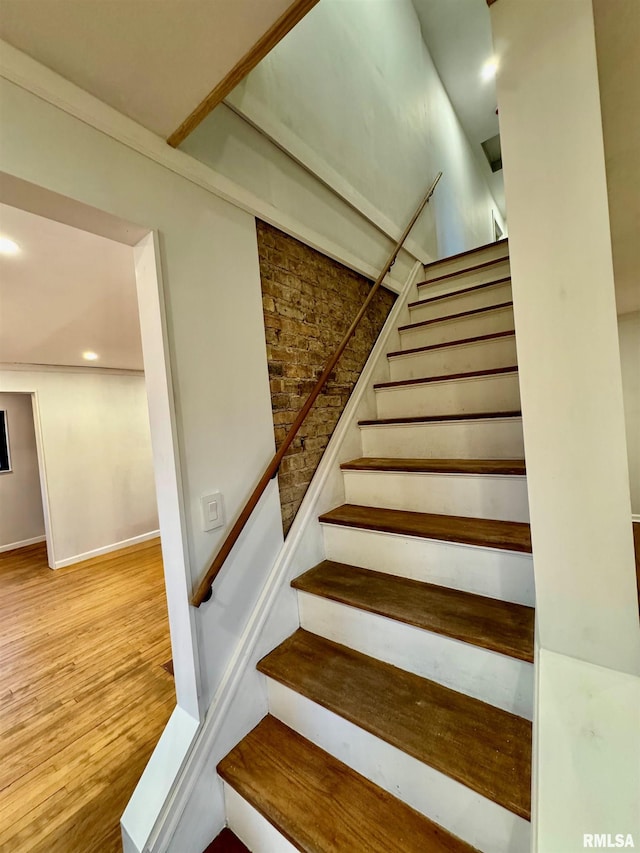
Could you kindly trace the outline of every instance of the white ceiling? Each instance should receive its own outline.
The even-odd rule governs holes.
[[[0,204],[0,236],[8,237],[21,247],[17,255],[0,255],[0,362],[103,367],[141,370],[143,366],[133,255],[131,247],[5,204]],[[100,356],[97,361],[87,362],[81,357],[84,351],[94,351]]]
[[[423,37],[453,106],[469,140],[478,158],[486,168],[487,179],[500,210],[505,214],[504,186],[502,172],[491,173],[481,146],[482,142],[499,133],[495,80],[484,81],[481,77],[482,66],[494,55],[489,9],[485,0],[412,0],[420,21]]]
[[[132,0],[0,0],[0,38],[19,49],[144,126],[166,138],[175,130],[291,4],[290,0]]]

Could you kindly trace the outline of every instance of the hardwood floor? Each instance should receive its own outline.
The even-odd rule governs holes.
[[[159,540],[155,540],[56,571],[48,569],[44,543],[0,555],[0,851],[18,853],[110,853],[121,850],[119,818],[175,705],[173,678],[163,667],[171,657]]]

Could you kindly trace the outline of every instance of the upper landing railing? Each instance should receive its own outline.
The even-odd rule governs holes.
[[[270,462],[227,536],[205,575],[192,596],[191,603],[197,607],[211,598],[213,582],[220,571],[269,483],[277,474],[282,460],[295,438],[305,419],[328,379],[372,300],[395,261],[398,254],[408,235],[433,193],[443,173],[439,172],[398,240],[362,306],[337,349],[328,362],[282,443]]]

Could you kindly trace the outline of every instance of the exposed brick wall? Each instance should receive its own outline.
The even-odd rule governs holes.
[[[368,294],[371,284],[367,279],[265,223],[257,221],[257,230],[267,348],[275,437],[279,446],[315,383]],[[381,287],[371,305],[281,465],[279,482],[284,534],[288,531],[332,433],[395,299],[395,295]]]

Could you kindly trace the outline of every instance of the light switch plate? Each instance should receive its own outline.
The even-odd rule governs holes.
[[[220,492],[216,492],[201,497],[201,510],[203,531],[208,532],[219,528],[224,525],[224,507],[223,498]]]

